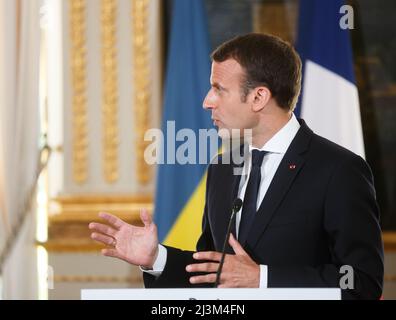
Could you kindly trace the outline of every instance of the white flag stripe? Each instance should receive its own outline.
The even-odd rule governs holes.
[[[364,158],[365,157],[363,137],[360,113],[358,93],[356,86],[337,74],[309,60],[306,59],[304,79],[303,98],[302,102],[301,115],[314,132],[350,150]]]

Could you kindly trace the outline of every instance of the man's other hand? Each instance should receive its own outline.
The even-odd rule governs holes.
[[[235,253],[235,255],[226,254],[220,280],[219,288],[258,288],[260,279],[260,266],[253,261],[232,234],[230,236],[229,242]],[[191,277],[190,278],[190,283],[194,284],[205,283],[215,283],[216,277],[216,273],[218,269],[221,258],[221,252],[208,251],[204,252],[197,252],[192,256],[197,260],[213,261],[210,262],[191,264],[186,267],[187,272],[206,272],[209,274]]]
[[[99,212],[99,217],[106,220],[107,224],[93,222],[89,224],[89,228],[93,231],[90,238],[109,246],[113,246],[113,248],[103,249],[102,254],[106,256],[115,257],[135,265],[138,265],[148,269],[151,269],[158,255],[158,238],[157,229],[146,209],[142,209],[140,213],[141,219],[144,225],[143,227],[135,226],[127,223],[115,216],[104,212]]]

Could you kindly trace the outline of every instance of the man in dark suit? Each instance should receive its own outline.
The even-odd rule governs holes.
[[[226,163],[224,154],[219,156],[208,168],[206,199],[202,233],[195,253],[158,245],[156,226],[146,211],[140,214],[145,227],[132,226],[115,217],[105,213],[99,215],[112,225],[90,223],[93,239],[115,247],[103,251],[104,255],[116,257],[142,267],[146,287],[189,287],[212,286],[215,281],[233,203],[236,198],[243,198],[243,206],[236,216],[220,280],[220,287],[340,287],[343,265],[352,270],[352,280],[342,292],[344,298],[378,299],[382,294],[383,272],[383,251],[378,209],[371,171],[363,158],[313,133],[302,119],[297,120],[293,112],[301,87],[301,62],[293,47],[276,37],[257,34],[248,34],[231,40],[220,46],[212,55],[211,88],[204,101],[204,108],[210,110],[215,124],[219,129],[219,135],[224,137],[233,129],[239,129],[242,137],[250,136],[250,143],[244,145],[244,160],[243,164]]]

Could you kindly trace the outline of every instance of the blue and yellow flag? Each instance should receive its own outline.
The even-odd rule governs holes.
[[[172,21],[166,73],[163,116],[162,129],[165,137],[162,152],[165,163],[158,166],[157,184],[154,219],[158,227],[159,240],[165,244],[184,249],[193,250],[201,232],[201,224],[205,201],[206,164],[199,164],[198,143],[199,129],[209,129],[213,127],[209,112],[202,109],[203,100],[210,86],[210,49],[206,18],[202,0],[175,0],[173,4]],[[188,156],[196,160],[196,164],[183,164],[179,162],[176,155],[179,146],[187,143],[193,147],[196,153]],[[182,129],[191,129],[196,137],[186,136],[178,142],[177,134]],[[169,145],[173,141],[175,148]],[[207,159],[211,156],[208,151]]]

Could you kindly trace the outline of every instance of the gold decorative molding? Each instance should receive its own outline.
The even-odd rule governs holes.
[[[253,28],[254,32],[265,33],[276,35],[292,44],[295,43],[296,37],[298,13],[298,1],[296,0],[286,2],[282,1],[265,1],[253,3],[252,7],[253,21]]]
[[[118,216],[122,219],[139,218],[140,209],[144,208],[151,212],[153,208],[153,201],[151,196],[113,195],[80,195],[78,196],[61,196],[51,199],[49,205],[49,220],[58,222],[67,221],[85,222],[93,218],[97,219],[97,216],[100,211],[107,211]]]
[[[384,250],[387,251],[396,251],[396,232],[394,232],[386,231],[382,233],[382,236],[384,244]]]
[[[89,222],[102,220],[98,216],[99,211],[105,211],[115,215],[127,222],[137,225],[142,225],[140,218],[140,210],[144,208],[153,213],[153,200],[151,196],[137,195],[99,195],[62,196],[51,199],[49,203],[49,216],[48,241],[45,243],[41,243],[48,251],[59,252],[79,252],[94,251],[99,252],[103,246],[94,241],[90,237],[90,231],[88,227]]]
[[[104,172],[103,170],[105,180],[109,183],[116,182],[119,176],[118,167],[118,129],[117,120],[118,112],[117,107],[118,103],[117,74],[116,36],[116,25],[117,5],[115,0],[101,0],[101,24],[102,46],[102,83],[103,97],[102,105],[103,159],[102,158]]]
[[[135,141],[136,169],[137,179],[139,183],[146,184],[150,181],[152,174],[152,170],[146,162],[144,158],[144,151],[150,142],[144,140],[144,136],[149,127],[151,93],[150,82],[150,58],[149,54],[150,50],[149,41],[149,23],[148,21],[150,0],[132,0],[132,14],[133,28],[132,32],[133,36],[133,70],[134,92],[134,108],[136,136]]]
[[[384,277],[384,281],[387,282],[396,282],[396,274],[385,274]]]
[[[99,275],[95,276],[89,275],[54,275],[53,280],[57,283],[75,283],[84,282],[91,283],[95,282],[108,283],[129,283],[131,284],[142,283],[142,276],[125,277],[115,276]]]
[[[69,0],[70,18],[71,62],[72,92],[72,172],[74,181],[82,185],[87,179],[88,154],[87,147],[88,143],[87,136],[86,84],[86,56],[85,33],[85,11],[86,5],[84,0]]]

